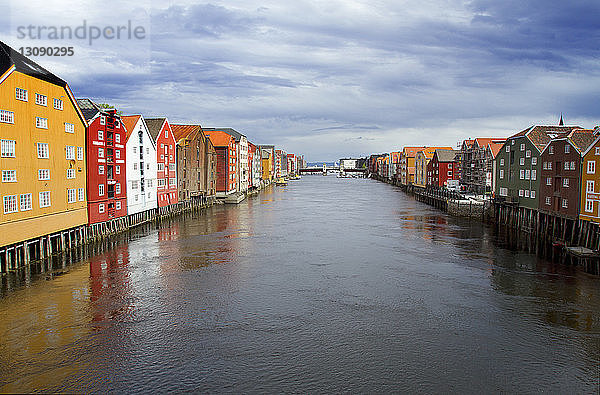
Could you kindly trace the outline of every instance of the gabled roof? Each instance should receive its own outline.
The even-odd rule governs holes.
[[[234,137],[235,141],[238,142],[240,141],[241,137],[246,137],[232,128],[205,128],[202,130],[207,131],[221,131],[226,133]]]
[[[477,138],[474,140],[474,144],[476,144],[480,147],[486,147],[488,144],[493,143],[498,143],[503,144],[506,140],[506,138]]]
[[[132,133],[134,128],[138,121],[141,117],[141,115],[130,115],[126,116],[122,116],[121,118],[122,122],[126,129],[126,141],[127,141]]]
[[[178,141],[182,139],[191,139],[197,134],[202,132],[202,128],[201,125],[189,125],[175,124],[171,124],[171,130],[175,140]]]
[[[229,147],[231,141],[236,139],[233,136],[220,130],[210,129],[204,129],[206,135],[211,141],[215,147]]]
[[[413,157],[415,157],[417,152],[422,150],[426,148],[425,146],[420,146],[422,147],[404,147],[402,152],[402,156],[410,158]]]
[[[508,139],[512,139],[521,137],[525,137],[529,139],[539,152],[542,152],[547,143],[554,138],[566,137],[566,135],[575,129],[582,129],[578,126],[558,126],[536,125],[530,127],[508,138]]]
[[[86,120],[90,120],[94,118],[98,113],[102,112],[101,108],[94,102],[87,98],[79,98],[81,99],[76,99],[77,103],[83,114]]]
[[[63,80],[28,58],[20,54],[20,52],[16,51],[6,44],[0,41],[0,76],[14,66],[16,71],[62,87],[66,87],[67,83]]]
[[[596,137],[594,129],[577,129],[569,134],[569,139],[574,146],[578,149],[580,153],[587,151],[588,147],[595,141]]]
[[[501,149],[504,145],[504,141],[502,142],[492,142],[488,144],[488,148],[489,148],[494,158],[497,156]]]
[[[159,118],[146,118],[145,121],[151,136],[156,140],[158,135],[159,135],[164,123],[166,122],[166,117],[163,117]]]
[[[456,161],[456,158],[459,152],[451,149],[450,150],[442,149],[436,149],[435,154],[437,157],[438,162],[452,162]]]

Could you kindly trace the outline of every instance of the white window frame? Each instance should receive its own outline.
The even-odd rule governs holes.
[[[50,180],[50,170],[48,169],[38,169],[38,180]]]
[[[78,188],[78,200],[81,201],[85,201],[85,189],[83,188]]]
[[[565,198],[563,198],[562,201],[562,208],[568,208],[568,200]]]
[[[16,152],[16,140],[13,140],[4,139],[0,140],[0,157],[7,158],[15,158]]]
[[[0,110],[0,122],[3,123],[14,124],[14,112],[6,110]]]
[[[594,211],[594,207],[593,200],[586,199],[585,208],[585,212],[592,212]]]
[[[519,160],[519,164],[522,166],[525,165],[525,158],[523,157],[522,156]]]
[[[73,169],[69,168],[68,170],[67,168],[67,179],[74,179],[76,178],[75,169]]]
[[[28,100],[28,92],[27,90],[22,88],[16,87],[15,90],[15,98],[18,100],[27,102]]]
[[[536,181],[537,177],[537,170],[533,169],[532,171],[531,169],[531,180]]]
[[[67,203],[73,203],[77,202],[77,191],[75,188],[71,188],[67,190]]]
[[[569,144],[565,144],[565,148],[564,153],[566,154],[570,153],[570,146]]]
[[[37,93],[35,93],[35,104],[38,105],[47,107],[47,97],[48,96]]]
[[[586,192],[594,192],[595,188],[595,181],[593,180],[587,180],[586,183]]]
[[[82,147],[77,147],[77,160],[84,160],[84,148]]]
[[[16,170],[2,170],[2,183],[12,183],[17,182],[17,177]]]
[[[4,214],[8,214],[18,212],[18,196],[16,195],[5,195],[7,196],[3,196],[3,204]]]
[[[20,194],[19,201],[20,207],[20,211],[27,211],[32,210],[32,193],[27,193],[23,194]]]
[[[537,165],[537,157],[532,157],[531,160],[531,164],[533,165]]]
[[[49,159],[49,144],[47,143],[37,143],[37,149],[38,159]]]
[[[61,99],[53,98],[53,105],[54,109],[59,110],[63,110],[63,101]]]
[[[553,146],[551,144],[548,149],[549,150],[549,154],[552,154],[550,155],[554,154]]]
[[[98,187],[99,196],[104,196],[105,192],[105,188],[104,184],[99,184]]]
[[[587,164],[587,174],[595,174],[595,161],[588,161]]]
[[[519,197],[523,197],[524,195],[524,190],[520,189],[519,192]]]
[[[546,184],[547,186],[551,186],[552,184],[552,179],[551,177],[547,177],[546,180]]]
[[[500,169],[499,178],[502,179],[504,178],[504,170],[502,169]]]
[[[71,123],[65,122],[64,127],[65,125],[65,132],[67,133],[74,134],[75,132],[75,125]]]
[[[547,205],[551,205],[551,197],[549,196],[548,195],[545,199],[545,204]]]
[[[120,175],[120,165],[116,165],[115,168],[115,173],[116,175]]]
[[[535,199],[536,194],[535,190],[531,190],[530,193],[530,198]]]
[[[521,169],[520,172],[520,179],[523,180],[525,179],[525,173],[524,169]]]
[[[36,128],[44,129],[48,129],[48,119],[46,118],[40,117],[36,117]]]
[[[75,146],[65,146],[65,152],[66,160],[74,160],[76,159]]]
[[[100,158],[104,158],[104,149],[100,147],[98,149],[98,157]]]
[[[100,215],[101,214],[105,212],[105,207],[104,203],[100,203],[98,207]]]
[[[50,191],[41,191],[43,192],[39,192],[39,207],[42,208],[51,207],[51,196]]]
[[[121,201],[117,201],[115,204],[115,209],[117,210],[121,210]]]
[[[526,150],[526,158],[530,158],[531,156],[531,150]]]
[[[569,178],[565,178],[567,177],[563,178],[563,181],[562,186],[565,187],[569,187]]]
[[[121,187],[120,183],[116,183],[115,186],[115,194],[120,194],[121,192]]]

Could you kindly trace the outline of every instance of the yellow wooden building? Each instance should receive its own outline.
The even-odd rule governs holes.
[[[414,177],[414,185],[424,188],[427,186],[427,166],[433,157],[437,149],[443,149],[452,150],[452,147],[425,147],[416,153],[414,161],[415,166]]]
[[[597,136],[593,143],[582,153],[581,178],[580,197],[581,195],[580,208],[580,212],[579,219],[596,223],[600,223],[600,135],[600,128],[596,128],[594,132]]]
[[[265,147],[260,145],[259,148],[261,153],[262,171],[262,180],[268,181],[272,181],[274,176],[273,172],[274,166],[273,159],[274,161],[274,146],[269,146]]]
[[[67,83],[0,41],[0,168],[3,176],[0,185],[0,198],[3,206],[0,212],[0,247],[86,224],[87,220],[85,148],[85,134],[86,124]]]

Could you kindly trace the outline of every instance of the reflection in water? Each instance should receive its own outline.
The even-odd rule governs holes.
[[[600,353],[600,334],[598,280],[570,266],[553,264],[532,254],[515,250],[516,237],[475,221],[452,218],[405,195],[396,188],[369,180],[308,176],[283,188],[271,188],[237,206],[215,206],[201,214],[191,214],[134,232],[113,242],[85,247],[2,279],[0,306],[0,391],[85,392],[116,391],[297,392],[327,391],[378,392],[591,392],[597,390]]]

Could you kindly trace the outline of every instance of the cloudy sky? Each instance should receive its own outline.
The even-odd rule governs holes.
[[[0,38],[15,48],[41,45],[74,46],[74,57],[35,57],[36,61],[68,81],[76,95],[114,104],[125,112],[167,116],[174,122],[196,122],[206,127],[233,127],[257,143],[273,143],[291,152],[304,153],[308,161],[327,160],[401,149],[405,145],[453,145],[465,138],[480,136],[507,136],[532,124],[556,124],[562,111],[567,123],[591,128],[599,123],[600,75],[600,1],[507,0],[329,1],[213,1],[208,3],[185,1],[136,1],[133,6],[120,2],[33,0],[12,0],[2,6],[10,12],[0,15]],[[56,39],[19,35],[19,26],[81,26],[85,20],[87,27],[141,26],[144,30],[144,39],[96,39]]]

